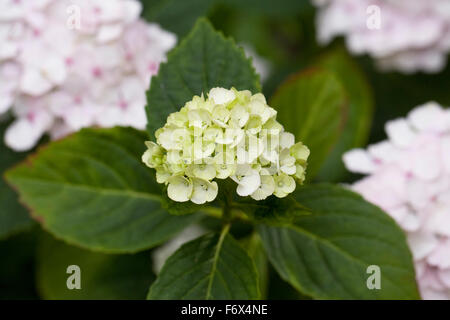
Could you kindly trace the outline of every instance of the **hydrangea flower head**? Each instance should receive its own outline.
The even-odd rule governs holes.
[[[296,189],[296,181],[303,184],[309,153],[309,149],[299,141],[296,145],[294,135],[285,131],[282,125],[276,121],[277,112],[267,104],[265,97],[260,93],[252,95],[250,91],[237,91],[236,89],[212,88],[208,94],[208,98],[196,96],[177,112],[170,114],[165,125],[155,132],[156,142],[146,142],[147,149],[141,159],[148,167],[156,169],[157,182],[166,184],[169,198],[179,202],[191,201],[200,204],[213,201],[218,193],[217,179],[233,179],[237,184],[236,194],[243,197],[249,196],[256,200],[263,200],[273,194],[280,198],[285,197]]]
[[[139,18],[143,6],[136,0],[0,0],[0,114],[11,110],[16,119],[8,129],[5,138],[5,143],[16,151],[24,151],[32,148],[44,134],[49,133],[52,138],[58,138],[81,128],[92,126],[109,127],[119,125],[144,129],[146,122],[144,109],[146,102],[145,92],[148,88],[152,76],[156,74],[160,63],[165,60],[166,52],[175,45],[176,37],[155,24],[150,24]]]
[[[369,175],[354,184],[352,188],[363,195],[367,200],[379,206],[394,218],[407,234],[408,240],[415,262],[416,274],[422,297],[426,299],[450,299],[450,110],[444,109],[436,103],[429,103],[415,109],[409,113],[408,117],[391,121],[386,124],[387,140],[371,146],[366,150],[359,149],[353,150],[344,155],[344,162],[350,171]]]
[[[328,43],[334,37],[340,35],[345,36],[349,50],[356,54],[368,54],[375,58],[382,69],[392,69],[407,73],[419,71],[432,72],[438,72],[444,68],[447,54],[450,49],[450,2],[446,0],[313,0],[319,8],[317,20],[319,42]]]

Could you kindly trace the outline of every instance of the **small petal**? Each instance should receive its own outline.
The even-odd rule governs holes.
[[[440,242],[440,243],[432,253],[427,257],[427,261],[430,265],[435,266],[441,269],[446,269],[450,268],[450,240],[448,239]]]
[[[270,175],[261,175],[261,183],[257,190],[251,194],[252,198],[258,201],[266,199],[268,197],[274,193],[275,189],[275,183],[273,177]]]
[[[168,186],[167,190],[169,198],[177,202],[185,202],[190,200],[193,190],[193,185],[192,181],[183,176],[173,176],[168,181]]]
[[[218,125],[222,127],[226,127],[227,125],[227,123],[230,117],[230,112],[225,106],[221,105],[217,105],[213,110],[212,115],[213,122]]]
[[[372,158],[365,150],[361,149],[355,149],[348,152],[343,155],[343,161],[347,169],[353,172],[367,174],[373,173],[376,169],[376,165]]]
[[[234,121],[239,128],[240,128],[244,127],[247,123],[249,119],[250,115],[245,107],[241,105],[237,105],[232,109],[231,114],[230,116],[232,121]]]
[[[238,195],[245,197],[250,195],[257,190],[261,183],[261,179],[259,173],[248,165],[238,165],[235,174],[232,178],[234,181],[238,183],[237,191]]]
[[[295,190],[296,184],[293,178],[285,174],[281,174],[274,176],[275,187],[275,191],[274,193],[277,197],[282,198],[293,192]]]
[[[164,167],[162,166],[157,168],[156,169],[156,176],[157,182],[161,184],[164,183],[164,184],[168,182],[169,178],[173,175]]]
[[[298,162],[305,163],[307,160],[310,154],[310,151],[308,147],[304,145],[302,144],[304,143],[299,142],[291,147],[290,150],[291,150],[291,154]]]
[[[42,76],[39,70],[33,69],[25,70],[25,71],[21,81],[20,86],[21,90],[25,93],[33,96],[37,96],[42,95],[50,91],[53,86],[52,82]]]
[[[431,234],[419,233],[413,233],[408,238],[408,242],[413,254],[415,260],[420,260],[424,258],[434,250],[438,246],[438,241],[436,237]]]
[[[260,116],[258,115],[251,115],[247,123],[245,128],[249,134],[254,135],[256,135],[261,131],[262,127],[262,121]]]
[[[413,126],[419,131],[443,132],[448,129],[448,128],[442,107],[438,104],[434,102],[430,102],[422,106],[419,106],[409,113],[408,119]]]
[[[97,35],[97,41],[100,43],[106,43],[113,40],[117,39],[122,34],[123,30],[123,29],[122,25],[118,24],[110,24],[112,25],[107,25],[101,26],[99,31]]]
[[[210,164],[193,164],[189,166],[187,170],[187,174],[192,177],[198,178],[209,181],[215,178],[216,174],[216,169],[214,165]]]
[[[31,149],[40,139],[52,124],[52,120],[49,114],[43,113],[34,113],[33,117],[32,119],[22,118],[17,120],[8,127],[4,137],[6,145],[18,152],[27,151]]]
[[[385,127],[387,135],[394,144],[400,147],[409,147],[416,137],[416,133],[412,129],[409,124],[405,119],[399,119],[393,120],[388,122]]]
[[[211,122],[211,117],[210,113],[206,110],[202,109],[195,109],[197,110],[192,110],[188,111],[188,115],[189,125],[195,127],[200,128],[204,128],[208,126]]]
[[[217,197],[218,191],[218,186],[216,182],[211,182],[201,179],[193,178],[193,192],[191,197],[191,201],[197,204],[202,204],[213,201]]]
[[[223,88],[215,88],[211,89],[208,95],[209,98],[213,100],[215,104],[227,104],[233,101],[236,97],[234,91],[225,89]]]
[[[281,148],[291,148],[295,143],[295,136],[291,133],[287,132],[283,132],[280,136],[280,144]]]
[[[368,148],[368,152],[372,158],[375,163],[390,163],[392,162],[396,159],[398,155],[398,151],[397,149],[391,142],[387,141],[383,141],[369,146]],[[349,170],[353,171],[352,169]]]

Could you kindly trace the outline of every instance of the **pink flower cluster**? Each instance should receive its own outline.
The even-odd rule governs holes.
[[[423,299],[450,299],[450,109],[444,109],[436,103],[429,103],[415,109],[409,113],[408,117],[391,121],[386,124],[388,140],[369,146],[367,150],[356,149],[344,154],[344,162],[350,171],[369,175],[351,186],[369,201],[379,206],[394,218],[407,234],[409,244],[414,257],[417,279]]]
[[[149,24],[140,19],[141,3],[136,0],[0,0],[0,115],[11,109],[16,119],[8,129],[4,137],[7,145],[19,152],[33,147],[46,132],[54,139],[78,130],[83,127],[94,126],[108,127],[117,125],[144,128],[146,123],[145,111],[146,97],[145,93],[149,86],[151,77],[157,73],[159,65],[176,42],[175,36],[154,24]]]
[[[388,70],[392,69],[407,73],[419,71],[432,72],[437,72],[443,69],[446,63],[446,56],[450,48],[450,1],[446,0],[313,0],[319,8],[317,20],[319,42],[327,43],[334,37],[340,35],[346,36],[346,41],[350,51],[356,54],[367,53],[376,59],[381,69]],[[374,19],[379,19],[379,28],[372,28]]]

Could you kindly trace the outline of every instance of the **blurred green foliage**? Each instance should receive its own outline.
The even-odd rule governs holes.
[[[38,299],[37,292],[35,286],[35,253],[37,234],[36,230],[25,232],[10,238],[6,240],[0,241],[0,300],[31,300]]]
[[[17,196],[10,186],[8,186],[3,176],[6,170],[25,158],[26,153],[17,153],[8,148],[4,143],[3,138],[7,127],[11,124],[10,120],[0,121],[0,201],[0,239],[2,239],[31,227],[33,222],[25,208],[19,204]]]

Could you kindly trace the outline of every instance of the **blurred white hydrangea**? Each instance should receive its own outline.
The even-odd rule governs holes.
[[[407,233],[408,241],[415,260],[416,274],[423,299],[450,299],[450,109],[444,109],[436,103],[429,103],[412,110],[406,119],[399,119],[388,122],[386,126],[388,140],[369,146],[368,150],[356,149],[344,154],[344,162],[350,171],[370,175],[353,184],[352,188],[363,195],[367,200],[379,206],[392,216]]]
[[[44,133],[49,133],[54,139],[88,126],[100,126],[105,127],[120,125],[144,128],[146,123],[144,108],[146,101],[145,91],[149,87],[151,76],[156,74],[160,63],[164,61],[166,52],[176,44],[175,36],[163,30],[157,24],[148,24],[139,18],[142,8],[138,0],[0,0],[0,114],[11,109],[16,118],[5,134],[5,140],[8,146],[18,151],[28,150],[34,146]]]
[[[445,67],[447,54],[450,49],[450,1],[446,0],[313,0],[319,8],[317,19],[318,37],[320,42],[327,43],[335,36],[342,35],[346,37],[347,45],[350,51],[356,54],[362,54],[367,53],[376,59],[381,69],[388,70],[396,70],[407,73],[419,71],[432,72],[438,72]],[[373,22],[379,23],[379,28],[371,28]]]
[[[256,72],[260,75],[261,81],[263,83],[268,79],[271,73],[272,66],[271,65],[269,61],[259,55],[258,54],[254,48],[249,44],[243,43],[241,45],[245,52],[247,57],[251,57],[253,66],[254,67]]]
[[[300,142],[296,144],[294,135],[285,131],[282,125],[276,121],[277,112],[267,104],[264,96],[260,93],[252,95],[250,91],[238,91],[234,89],[214,88],[209,91],[208,98],[196,96],[177,112],[170,114],[164,127],[157,130],[155,134],[157,142],[146,142],[148,149],[141,158],[148,167],[156,169],[157,182],[166,184],[169,198],[178,202],[192,201],[193,203],[200,204],[213,201],[218,193],[218,183],[212,180],[230,178],[237,183],[237,194],[244,197],[249,196],[256,200],[263,200],[273,194],[280,198],[285,197],[296,189],[295,177],[302,184],[304,180],[309,149]]]

